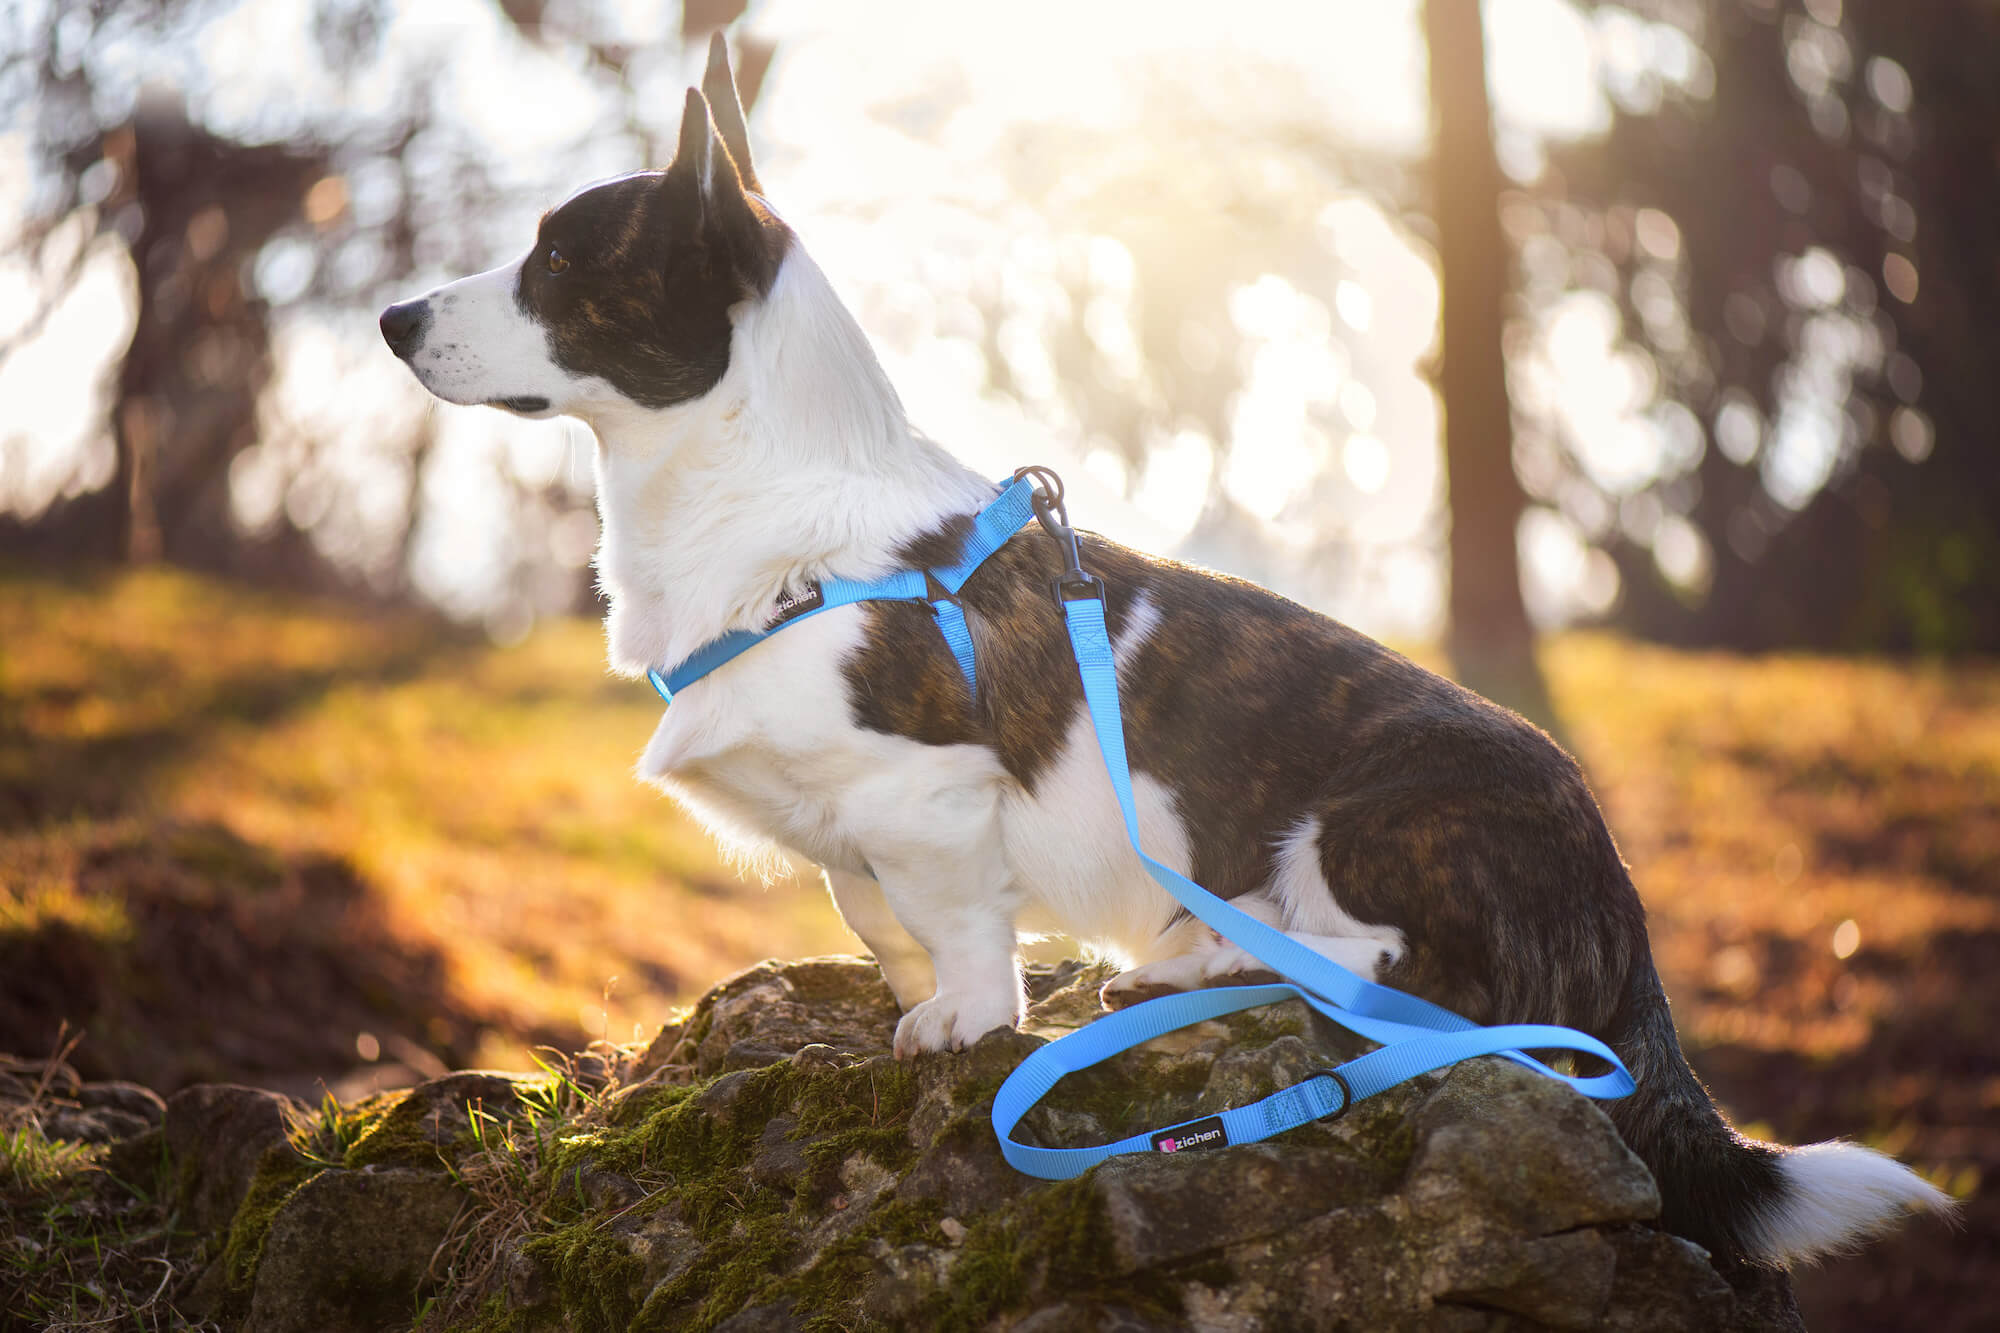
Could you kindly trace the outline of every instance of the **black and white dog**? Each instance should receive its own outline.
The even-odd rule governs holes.
[[[1668,1227],[1725,1255],[1786,1264],[1851,1244],[1911,1207],[1948,1210],[1949,1199],[1888,1157],[1841,1141],[1790,1150],[1737,1136],[1687,1066],[1651,959],[1641,900],[1574,763],[1534,727],[1341,625],[1248,584],[1085,537],[1085,566],[1105,581],[1143,840],[1152,855],[1359,974],[1417,993],[1483,1023],[1551,1022],[1608,1040],[1638,1079],[1638,1093],[1606,1108],[1660,1182]],[[527,255],[388,309],[383,336],[429,391],[449,402],[580,418],[594,429],[610,661],[623,674],[672,664],[728,630],[763,628],[789,588],[956,562],[960,533],[996,489],[914,431],[862,332],[789,228],[762,200],[720,37],[701,93],[690,88],[673,165],[587,186],[544,216]],[[1180,911],[1128,848],[1049,582],[1062,566],[1055,543],[1030,530],[1012,539],[962,590],[979,664],[975,696],[921,603],[863,603],[805,620],[677,695],[645,749],[640,769],[729,839],[784,845],[821,865],[839,912],[874,953],[905,1012],[894,1039],[898,1055],[962,1046],[1023,1016],[1016,932],[1058,930],[1124,961],[1107,1004],[1249,974],[1257,962]]]

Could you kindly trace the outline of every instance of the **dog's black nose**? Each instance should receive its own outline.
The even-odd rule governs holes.
[[[396,355],[406,358],[420,348],[423,334],[430,322],[431,313],[427,300],[420,298],[390,306],[380,315],[379,326],[387,344]]]

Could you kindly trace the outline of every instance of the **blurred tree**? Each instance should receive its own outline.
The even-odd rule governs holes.
[[[231,512],[231,466],[260,437],[259,400],[272,374],[271,303],[256,289],[257,260],[280,237],[316,244],[322,260],[353,233],[342,166],[367,156],[394,160],[430,123],[422,99],[405,99],[388,123],[353,135],[340,147],[306,130],[278,142],[242,142],[191,120],[184,91],[166,79],[134,85],[126,59],[136,48],[184,49],[229,3],[97,2],[13,13],[0,30],[0,106],[25,107],[36,203],[13,247],[41,265],[53,251],[70,255],[38,295],[39,308],[0,357],[38,333],[46,316],[69,296],[99,238],[119,241],[130,254],[136,301],[133,336],[119,359],[105,406],[116,458],[108,484],[76,487],[40,513],[0,514],[0,549],[38,559],[155,559],[297,587],[360,589],[356,576],[327,558],[304,523],[285,517],[259,531],[248,531]],[[386,0],[327,0],[315,9],[312,40],[330,69],[350,70],[370,57],[386,20]],[[409,272],[415,231],[406,206],[376,228],[379,262],[354,287]],[[344,295],[333,265],[314,261],[308,295]],[[411,443],[420,455],[428,434],[419,429]]]
[[[1604,487],[1590,476],[1589,442],[1566,438],[1561,453],[1523,459],[1531,487],[1614,555],[1623,579],[1617,623],[1662,640],[1751,650],[1781,647],[1944,652],[2000,650],[2000,470],[1988,455],[2000,424],[2000,273],[1990,239],[2000,202],[2000,88],[1991,77],[1991,53],[2000,48],[2000,8],[1988,3],[1907,4],[1894,0],[1650,0],[1595,8],[1600,33],[1662,47],[1686,38],[1700,50],[1697,77],[1674,84],[1639,62],[1611,72],[1616,113],[1608,136],[1561,151],[1531,193],[1543,216],[1531,244],[1565,251],[1571,289],[1596,289],[1617,302],[1628,336],[1658,368],[1660,420],[1672,428],[1676,402],[1692,412],[1659,472],[1634,488]]]
[[[1442,347],[1437,382],[1444,409],[1443,431],[1450,500],[1448,651],[1460,682],[1550,727],[1555,719],[1534,653],[1534,638],[1522,595],[1516,537],[1525,498],[1512,466],[1511,410],[1502,357],[1503,303],[1511,283],[1510,260],[1499,222],[1500,173],[1496,162],[1486,77],[1486,52],[1480,0],[1427,0],[1424,8],[1433,138],[1430,178],[1442,297]]]
[[[94,207],[99,230],[129,229],[139,297],[135,333],[119,367],[111,412],[117,464],[108,486],[59,501],[34,521],[0,529],[0,542],[35,557],[158,559],[213,571],[272,574],[274,556],[297,578],[318,571],[310,549],[290,527],[254,543],[242,541],[229,517],[229,462],[256,438],[258,397],[270,375],[270,335],[266,304],[245,289],[244,276],[258,251],[279,229],[299,220],[314,186],[327,173],[329,150],[316,144],[237,144],[191,124],[179,97],[157,92],[141,102],[131,120],[67,148],[65,178],[78,182],[95,169],[114,181]]]
[[[321,97],[258,109],[255,131],[211,119],[219,90],[203,49],[218,26],[253,13],[243,0],[86,0],[70,4],[0,7],[0,113],[27,133],[29,210],[18,234],[0,241],[41,279],[37,308],[0,348],[0,360],[35,338],[109,244],[130,255],[135,329],[108,376],[103,413],[116,460],[99,481],[84,450],[46,507],[0,493],[0,551],[39,559],[154,558],[284,585],[410,597],[426,473],[437,435],[432,417],[408,412],[387,425],[400,438],[368,440],[382,475],[401,478],[400,499],[386,516],[342,482],[338,426],[288,418],[271,403],[275,340],[290,317],[323,331],[355,312],[378,308],[413,281],[486,266],[503,240],[483,224],[573,181],[575,154],[554,155],[562,180],[539,180],[496,158],[443,80],[394,78],[387,99]],[[520,44],[547,54],[558,69],[581,69],[597,100],[566,106],[563,124],[619,168],[663,160],[681,103],[647,106],[648,81],[680,59],[676,33],[643,31],[591,0],[504,0],[495,13]],[[527,476],[500,464],[517,539],[502,545],[509,610],[556,609],[594,599],[574,528],[589,519],[588,495],[559,476]],[[296,78],[341,87],[393,72],[409,53],[385,48],[384,36],[405,8],[389,0],[314,0]],[[685,5],[679,27],[700,39],[742,13],[740,0]],[[748,105],[773,54],[768,44],[749,43],[739,54],[739,86]],[[246,462],[273,498],[265,517],[246,521],[238,501]]]

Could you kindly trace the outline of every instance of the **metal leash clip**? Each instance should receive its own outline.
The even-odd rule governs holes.
[[[1062,480],[1051,468],[1036,465],[1017,469],[1013,479],[1029,478],[1033,485],[1032,507],[1036,518],[1046,532],[1056,540],[1064,555],[1066,569],[1052,581],[1052,589],[1058,602],[1092,599],[1103,601],[1106,593],[1102,581],[1082,569],[1079,538],[1068,522]]]

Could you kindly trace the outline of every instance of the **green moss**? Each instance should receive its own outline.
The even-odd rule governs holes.
[[[611,1125],[560,1140],[550,1164],[555,1183],[594,1169],[659,1183],[654,1194],[631,1213],[634,1220],[671,1208],[701,1247],[692,1265],[650,1293],[635,1314],[607,1307],[588,1294],[606,1283],[630,1285],[643,1270],[627,1242],[592,1228],[575,1193],[554,1190],[564,1226],[531,1242],[529,1252],[552,1270],[570,1319],[646,1329],[707,1329],[747,1305],[792,1297],[802,1309],[852,1301],[859,1239],[841,1245],[817,1285],[784,1276],[805,1223],[803,1207],[837,1192],[841,1165],[860,1154],[898,1172],[916,1155],[906,1125],[918,1097],[918,1078],[908,1066],[877,1059],[845,1068],[785,1062],[695,1085],[655,1089],[620,1108]],[[797,1117],[790,1136],[803,1141],[807,1170],[791,1196],[751,1180],[746,1172],[771,1121],[782,1114]],[[937,1218],[929,1211],[878,1209],[864,1223],[867,1239],[889,1235],[914,1238]]]
[[[840,1220],[843,1167],[862,1157],[901,1177],[925,1150],[980,1152],[989,1133],[981,1104],[1013,1062],[995,1059],[956,1065],[948,1099],[955,1112],[920,1145],[911,1140],[910,1123],[926,1080],[939,1070],[880,1057],[845,1067],[789,1060],[684,1086],[646,1088],[608,1110],[602,1123],[569,1130],[554,1122],[539,1176],[539,1231],[524,1248],[549,1276],[557,1300],[553,1316],[578,1329],[707,1330],[747,1308],[781,1303],[809,1330],[848,1329],[880,1321],[860,1305],[864,1292],[878,1291],[911,1327],[958,1327],[981,1323],[1054,1292],[1104,1298],[1173,1320],[1183,1317],[1183,1292],[1191,1281],[1221,1286],[1234,1280],[1227,1262],[1213,1258],[1155,1272],[1121,1275],[1100,1196],[1088,1177],[1034,1188],[975,1221],[956,1247],[941,1232],[942,1204],[884,1196],[854,1205],[867,1211]],[[1058,1101],[1117,1123],[1151,1123],[1163,1102],[1185,1105],[1205,1086],[1212,1066],[1201,1060],[1163,1060],[1143,1099],[1133,1098],[1130,1072],[1067,1080]],[[794,1184],[774,1187],[750,1175],[773,1121],[788,1125],[805,1165]],[[1351,1148],[1400,1162],[1415,1146],[1404,1116],[1365,1120]],[[912,1245],[932,1250],[943,1276],[883,1287],[884,1256]],[[645,1190],[644,1197],[611,1213],[593,1211],[583,1182],[600,1172],[623,1176]],[[394,1145],[400,1108],[391,1107],[363,1137],[370,1144]],[[490,1309],[476,1327],[494,1332],[537,1324],[511,1325]],[[652,1243],[680,1230],[681,1241],[657,1252]],[[405,1136],[433,1158],[437,1145]],[[667,1264],[686,1265],[662,1281]]]
[[[904,1201],[891,1198],[877,1205],[855,1230],[827,1245],[809,1268],[776,1284],[766,1296],[767,1300],[792,1299],[794,1313],[811,1333],[845,1332],[863,1321],[858,1300],[878,1265],[874,1252],[878,1243],[894,1247],[921,1244],[943,1249],[949,1244],[938,1226],[944,1211],[933,1200]]]
[[[838,1191],[841,1166],[856,1155],[874,1160],[893,1174],[900,1174],[916,1155],[905,1128],[898,1126],[863,1126],[827,1135],[809,1142],[801,1150],[808,1167],[799,1182],[796,1193],[802,1205],[828,1199]]]
[[[583,1333],[603,1333],[630,1328],[643,1294],[644,1266],[620,1236],[605,1231],[587,1219],[531,1239],[523,1247],[524,1253],[542,1265],[556,1283],[566,1325]]]
[[[1113,1241],[1100,1197],[1088,1175],[1034,1189],[1011,1206],[975,1221],[960,1247],[947,1284],[936,1292],[925,1312],[927,1326],[961,1327],[983,1322],[996,1312],[1018,1307],[1035,1289],[1090,1290],[1113,1268]]]
[[[523,1315],[509,1306],[505,1297],[496,1293],[488,1296],[472,1316],[451,1325],[451,1333],[519,1333],[524,1323]],[[422,1314],[412,1330],[424,1329],[426,1320]]]
[[[883,1125],[904,1120],[915,1108],[919,1092],[918,1075],[908,1063],[878,1058],[848,1069],[807,1071],[797,1089],[797,1099],[801,1105],[799,1133],[804,1135],[825,1133],[862,1124]],[[773,1068],[790,1069],[790,1062]]]
[[[1378,1108],[1371,1119],[1361,1127],[1353,1143],[1356,1154],[1393,1176],[1400,1176],[1415,1156],[1417,1145],[1417,1129],[1406,1107]]]
[[[769,1122],[780,1114],[796,1114],[799,1122],[792,1137],[807,1138],[859,1128],[884,1129],[906,1120],[916,1101],[917,1079],[909,1070],[884,1059],[845,1068],[799,1067],[789,1060],[746,1073],[727,1074],[692,1087],[662,1087],[620,1109],[611,1126],[565,1140],[558,1151],[557,1171],[567,1173],[582,1165],[629,1175],[666,1173],[670,1178],[691,1180],[748,1164]]]
[[[778,1276],[790,1262],[797,1234],[786,1218],[786,1202],[774,1191],[748,1183],[735,1189],[714,1183],[682,1199],[691,1222],[698,1211],[704,1220],[694,1228],[704,1247],[695,1262],[685,1271],[652,1292],[632,1327],[635,1333],[645,1330],[707,1330],[782,1285]]]
[[[448,1164],[476,1142],[469,1116],[463,1111],[448,1113],[437,1123],[428,1123],[434,1105],[419,1096],[390,1094],[373,1098],[346,1110],[350,1118],[338,1136],[347,1143],[338,1164],[349,1169],[397,1166],[435,1169],[442,1163]]]
[[[1293,999],[1276,1004],[1257,1007],[1229,1016],[1228,1023],[1231,1033],[1230,1045],[1233,1050],[1260,1049],[1288,1035],[1310,1041],[1315,1039],[1315,1015],[1300,1001]]]
[[[323,1170],[300,1156],[289,1143],[279,1143],[266,1150],[260,1159],[251,1184],[230,1225],[222,1259],[227,1285],[232,1294],[246,1296],[252,1283],[270,1225],[277,1212],[306,1183]]]

